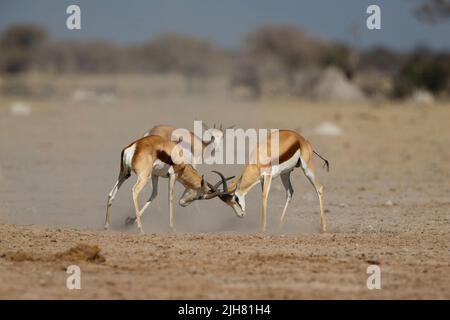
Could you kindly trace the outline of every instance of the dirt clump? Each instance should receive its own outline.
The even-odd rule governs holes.
[[[20,250],[13,252],[8,252],[0,255],[0,257],[10,261],[18,262],[31,261],[40,261],[45,262],[61,260],[66,261],[84,261],[94,263],[102,263],[106,261],[105,257],[100,253],[100,248],[96,245],[83,244],[79,244],[63,252],[60,252],[53,255],[43,256],[36,256],[29,252],[24,251]]]
[[[57,253],[55,256],[56,259],[64,260],[77,261],[85,261],[95,263],[102,263],[106,261],[105,257],[100,254],[100,248],[96,245],[83,244],[79,244],[61,253]]]
[[[8,260],[17,262],[30,261],[34,261],[35,259],[31,253],[26,252],[22,250],[19,250],[15,252],[10,252],[2,254],[0,257],[4,258]]]

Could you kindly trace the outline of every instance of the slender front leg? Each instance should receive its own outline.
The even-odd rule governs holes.
[[[263,181],[262,192],[262,232],[266,232],[267,209],[267,202],[268,194],[270,189],[272,177],[272,175],[268,174],[269,175],[264,175]]]
[[[197,213],[201,212],[200,211],[199,201],[194,201],[194,208]],[[192,162],[192,167],[197,170],[197,166],[196,168],[197,163],[202,162],[201,157],[199,158],[201,159],[196,159],[195,157],[194,162],[193,164]]]
[[[169,211],[169,223],[170,229],[174,232],[176,231],[174,227],[173,218],[173,195],[176,178],[175,179],[175,174],[171,173],[170,175],[169,173],[169,181],[168,185],[169,189],[168,191]]]

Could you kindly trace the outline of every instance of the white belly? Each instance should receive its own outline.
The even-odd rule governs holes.
[[[162,177],[168,177],[169,174],[173,172],[173,168],[169,165],[159,160],[156,160],[153,165],[153,168],[152,175],[154,175]]]
[[[295,167],[298,162],[300,158],[300,150],[297,150],[293,156],[289,159],[284,162],[277,165],[273,165],[272,168],[271,172],[273,179],[281,174],[291,171]]]

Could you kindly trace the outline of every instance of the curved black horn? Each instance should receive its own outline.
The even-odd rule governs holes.
[[[201,199],[206,200],[211,199],[218,196],[220,197],[220,196],[228,193],[221,191],[217,190],[217,188],[208,182],[206,182],[211,190],[211,192],[206,193],[202,193],[201,198]]]
[[[230,194],[230,193],[226,188],[226,191],[223,191],[217,190],[217,188],[222,182],[223,184],[223,180],[221,180],[214,186],[210,183],[207,181],[205,181],[210,189],[210,192],[206,193],[202,192],[202,193],[198,200],[202,199],[205,200],[211,199],[218,196],[221,197],[221,196]],[[233,176],[227,178],[224,180],[229,180],[235,177]],[[221,175],[221,178],[223,178],[223,174],[222,176],[220,173],[217,174]]]
[[[215,185],[213,185],[207,181],[205,181],[209,188],[214,192],[216,192],[219,185],[222,184],[222,181],[217,182]],[[232,179],[236,177],[234,176],[229,176],[231,177],[227,177],[226,180],[227,181],[231,180]]]
[[[217,190],[217,186],[213,186],[211,183],[207,182],[208,187],[213,191],[211,192],[216,192]]]
[[[223,188],[224,193],[225,192],[228,192],[227,182],[226,184],[227,179],[225,178],[223,174],[218,171],[213,170],[212,172],[213,172],[220,176]]]
[[[233,176],[226,178],[219,172],[217,171],[213,171],[221,177],[221,181],[220,181],[215,185],[213,185],[204,179],[203,175],[201,183],[202,185],[202,190],[197,200],[207,200],[219,196],[219,197],[223,195],[230,194],[226,185],[226,181],[227,181],[234,178],[234,176]],[[206,193],[204,192],[204,188],[203,188],[205,183],[207,184],[210,190]],[[221,191],[217,189],[220,184],[224,184],[224,190]]]
[[[213,190],[217,190],[217,188],[218,188],[221,183],[222,185],[222,180],[218,182],[213,186],[211,186],[215,189]],[[229,177],[228,177],[224,180],[228,181],[234,178],[235,178],[235,176],[231,176]]]

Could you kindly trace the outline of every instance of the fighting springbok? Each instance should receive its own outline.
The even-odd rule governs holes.
[[[285,130],[277,130],[278,139],[272,139],[272,134],[268,135],[267,139],[259,142],[252,154],[251,162],[243,169],[242,173],[233,180],[227,185],[226,180],[223,175],[218,172],[222,179],[223,190],[219,196],[221,200],[233,208],[234,212],[240,217],[245,216],[245,196],[254,186],[260,183],[262,184],[262,231],[266,232],[267,201],[272,179],[279,176],[286,191],[286,201],[280,219],[280,226],[281,226],[294,191],[290,179],[291,172],[297,167],[301,168],[306,176],[313,186],[318,196],[320,208],[320,224],[322,233],[326,231],[326,226],[323,203],[323,187],[317,180],[313,160],[313,153],[324,161],[324,164],[329,171],[329,162],[317,153],[306,139],[295,131]],[[271,146],[272,142],[278,143],[278,151],[271,155]],[[219,184],[214,185],[208,184],[212,192],[217,192],[217,188]],[[268,159],[261,160],[260,155],[267,155]]]
[[[197,164],[209,159],[209,157],[213,157],[216,151],[221,149],[223,144],[224,130],[221,123],[217,129],[215,123],[212,128],[203,122],[202,125],[203,130],[208,131],[210,139],[204,140],[193,133],[193,132],[186,130],[190,137],[180,136],[179,128],[169,125],[156,125],[145,133],[144,137],[151,135],[157,135],[169,140],[180,142],[185,138],[190,139],[187,143],[190,148],[190,163],[195,169]],[[162,174],[160,171],[160,176],[156,175],[152,176],[152,192],[151,199],[156,199],[158,192],[158,177],[162,177],[165,178],[170,177],[169,174]],[[132,223],[132,218],[127,218],[126,224]],[[199,208],[196,202],[195,206],[198,212]],[[209,152],[205,152],[206,148],[210,148]],[[198,151],[194,149],[198,147]],[[167,165],[165,169],[169,168]],[[169,182],[169,189],[170,187],[170,180]]]
[[[192,164],[195,168],[197,163],[202,163],[205,159],[204,157],[214,156],[216,151],[222,148],[223,142],[224,130],[221,123],[219,128],[216,128],[216,124],[212,127],[207,126],[203,121],[202,123],[203,129],[208,132],[211,138],[206,141],[196,135],[192,132],[189,132],[190,138],[189,145],[191,149],[192,160]],[[145,133],[144,137],[151,135],[157,135],[169,140],[180,142],[183,138],[177,135],[177,131],[179,128],[169,125],[156,125]],[[209,147],[212,149],[210,155],[204,150]],[[194,150],[197,145],[199,146],[199,150]],[[228,129],[233,127],[229,127]]]
[[[169,177],[169,223],[170,227],[174,232],[173,215],[173,192],[175,181],[179,181],[186,189],[180,201],[180,205],[185,206],[194,200],[205,199],[210,199],[222,194],[219,191],[213,192],[205,185],[205,181],[191,165],[183,162],[182,148],[179,152],[174,152],[180,159],[172,159],[174,149],[177,145],[176,143],[159,136],[151,135],[133,142],[123,149],[121,153],[120,168],[119,176],[115,184],[108,197],[105,219],[105,229],[108,229],[110,221],[109,210],[116,195],[123,182],[131,176],[131,171],[136,174],[137,180],[132,189],[133,199],[135,210],[135,221],[140,232],[144,233],[140,219],[143,213],[157,195],[156,190],[155,182],[159,176]],[[153,188],[152,194],[141,210],[139,207],[138,198],[139,194],[146,184],[150,176],[152,178]]]

